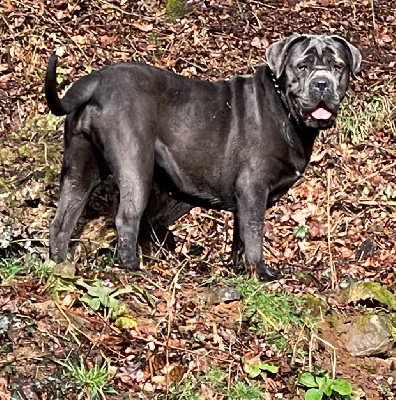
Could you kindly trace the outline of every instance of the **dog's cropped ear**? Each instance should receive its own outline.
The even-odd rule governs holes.
[[[270,68],[275,75],[277,79],[281,76],[285,66],[286,57],[288,52],[293,45],[299,41],[306,39],[307,35],[294,34],[278,42],[272,44],[267,48],[266,52],[266,56],[268,64]]]
[[[348,51],[349,58],[351,71],[354,77],[360,72],[360,69],[362,58],[360,51],[354,46],[345,39],[337,35],[333,35],[329,37],[334,40],[342,43],[343,45]]]

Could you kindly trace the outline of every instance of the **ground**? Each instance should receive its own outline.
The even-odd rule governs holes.
[[[352,386],[354,399],[392,399],[396,390],[396,357],[392,346],[373,355],[352,356],[346,347],[348,327],[357,316],[386,315],[391,335],[396,333],[394,296],[396,252],[396,170],[395,85],[396,47],[394,6],[390,1],[314,1],[198,0],[185,4],[177,0],[149,0],[31,1],[7,0],[0,5],[0,325],[0,399],[75,399],[79,398],[138,399],[303,399],[307,388],[297,382],[302,372],[348,380]],[[171,228],[178,239],[175,253],[154,246],[151,259],[145,258],[143,267],[153,275],[133,275],[120,269],[115,256],[114,213],[117,197],[111,178],[97,189],[79,224],[79,234],[74,237],[75,256],[62,266],[54,266],[48,259],[48,227],[56,208],[60,165],[62,154],[62,120],[48,114],[43,94],[43,76],[49,55],[55,48],[60,58],[59,84],[62,89],[91,70],[118,60],[139,60],[189,76],[211,80],[249,73],[264,62],[267,45],[294,32],[340,34],[362,50],[362,71],[352,83],[336,128],[320,135],[304,178],[265,216],[265,262],[281,271],[283,279],[267,286],[245,276],[232,274],[228,268],[233,222],[231,214],[195,208]],[[376,282],[384,292],[351,297],[353,283],[365,281]],[[334,393],[327,398],[349,398]]]

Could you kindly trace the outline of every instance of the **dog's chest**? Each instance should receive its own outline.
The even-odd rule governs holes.
[[[278,175],[277,179],[272,181],[269,187],[268,203],[268,207],[272,206],[275,203],[300,179],[301,179],[304,173],[304,169],[293,169],[286,172],[284,171]]]

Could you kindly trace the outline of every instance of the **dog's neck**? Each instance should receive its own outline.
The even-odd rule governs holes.
[[[276,77],[272,70],[269,68],[270,73],[270,77],[274,85],[276,91],[280,98],[284,101],[284,94],[281,92],[280,87],[280,86]]]
[[[288,102],[284,93],[281,89],[281,85],[272,70],[268,67],[269,72],[269,76],[274,86],[274,88],[287,114],[289,120],[300,139],[302,143],[304,148],[308,153],[307,155],[309,160],[311,154],[314,142],[319,132],[319,129],[311,128],[306,127],[291,111]]]

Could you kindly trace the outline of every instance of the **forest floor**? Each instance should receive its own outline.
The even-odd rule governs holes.
[[[30,0],[5,0],[0,8],[0,399],[247,399],[303,399],[307,390],[327,378],[336,380],[327,399],[349,399],[349,390],[337,392],[337,385],[352,385],[354,399],[396,399],[396,354],[394,344],[396,333],[396,126],[396,18],[392,1],[314,0],[305,1],[197,0],[184,5],[177,0]],[[170,253],[160,247],[143,265],[153,276],[134,275],[119,268],[115,253],[114,205],[116,196],[111,178],[96,190],[79,223],[81,234],[73,239],[75,250],[73,259],[60,267],[60,274],[51,274],[54,266],[48,259],[48,227],[56,209],[63,144],[61,119],[48,114],[42,89],[47,59],[55,48],[59,56],[58,83],[63,89],[87,72],[116,61],[142,61],[192,77],[211,80],[252,73],[255,67],[265,62],[265,49],[270,43],[295,33],[341,34],[360,49],[363,56],[362,71],[352,83],[335,129],[321,133],[305,176],[265,215],[265,262],[282,272],[282,280],[267,284],[230,272],[229,262],[233,222],[231,213],[195,208],[171,228],[177,239],[177,251]],[[355,346],[368,338],[355,330],[373,320],[385,322],[369,326],[374,337],[384,334],[383,343],[360,353]]]

